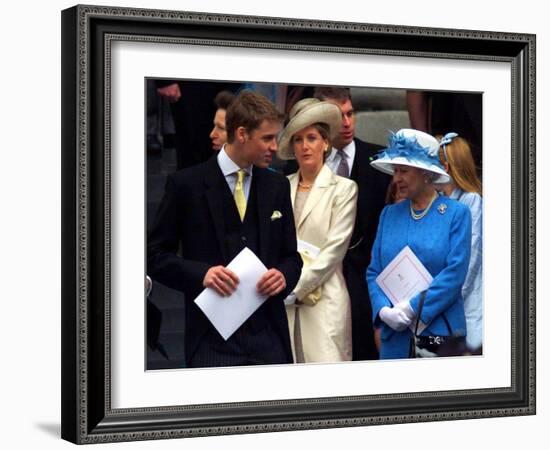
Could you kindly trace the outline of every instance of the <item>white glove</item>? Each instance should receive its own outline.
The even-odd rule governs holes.
[[[284,304],[287,306],[295,306],[296,302],[297,299],[295,294],[293,293],[295,292],[291,292],[284,300]]]
[[[402,331],[411,325],[412,321],[405,312],[400,309],[396,307],[391,308],[386,306],[381,309],[379,313],[380,319],[393,329],[396,331]]]
[[[405,313],[405,314],[413,323],[416,318],[416,314],[410,305],[410,301],[403,301],[394,306],[394,308],[395,308]]]

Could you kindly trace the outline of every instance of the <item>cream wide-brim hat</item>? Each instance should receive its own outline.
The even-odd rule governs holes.
[[[445,184],[449,182],[450,178],[441,165],[439,158],[439,142],[432,136],[422,131],[411,129],[401,129],[390,138],[389,146],[381,151],[379,157],[370,163],[373,168],[390,175],[394,175],[394,167],[397,165],[409,166],[428,171],[436,175],[433,180],[434,183],[441,184]],[[426,151],[419,151],[419,149],[416,144]],[[398,147],[395,145],[398,141],[402,145]]]
[[[282,132],[279,139],[279,148],[277,154],[280,159],[286,160],[295,159],[294,152],[291,143],[291,139],[294,134],[303,129],[316,123],[323,123],[329,125],[331,141],[338,136],[341,126],[341,111],[339,107],[332,103],[312,98],[307,98],[301,100],[294,105],[289,114],[290,120]]]

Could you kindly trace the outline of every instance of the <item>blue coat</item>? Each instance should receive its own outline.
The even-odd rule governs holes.
[[[371,262],[367,270],[367,279],[373,310],[373,318],[375,325],[381,327],[381,359],[407,358],[408,354],[411,331],[407,329],[401,332],[396,332],[379,319],[379,312],[383,306],[392,306],[391,302],[375,282],[376,278],[401,250],[408,245],[432,276],[433,280],[426,294],[425,301],[421,316],[422,322],[428,325],[422,335],[450,335],[449,331],[444,319],[450,324],[452,336],[462,336],[466,334],[464,307],[461,291],[468,269],[470,254],[471,230],[471,215],[467,206],[449,198],[438,197],[434,202],[428,214],[419,220],[414,220],[410,213],[410,200],[387,206],[382,212],[372,252]],[[418,314],[419,294],[411,299],[411,307]]]

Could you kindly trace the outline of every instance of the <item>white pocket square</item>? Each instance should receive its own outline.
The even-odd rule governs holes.
[[[281,218],[282,216],[281,212],[277,210],[274,210],[271,216],[271,221],[273,221]]]

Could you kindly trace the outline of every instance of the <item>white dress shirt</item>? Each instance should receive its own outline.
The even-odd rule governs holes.
[[[237,178],[237,173],[241,168],[229,157],[225,151],[225,144],[217,155],[218,164],[233,195],[234,194]],[[252,164],[250,166],[244,169],[248,176],[245,176],[243,183],[243,188],[245,197],[248,201],[252,178]]]

